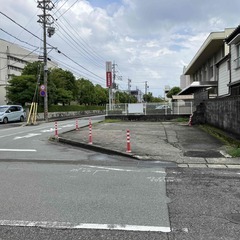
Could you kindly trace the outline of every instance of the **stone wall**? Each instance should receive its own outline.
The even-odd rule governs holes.
[[[105,115],[105,111],[97,110],[88,110],[86,111],[80,111],[62,112],[49,112],[48,114],[48,118],[53,120],[56,119],[64,119],[77,117],[81,117],[93,115]],[[43,120],[44,118],[44,113],[38,113],[37,116],[37,120]]]
[[[199,123],[206,123],[240,136],[240,96],[236,96],[234,97],[216,98],[203,101],[197,108],[197,110],[194,114],[194,122]]]

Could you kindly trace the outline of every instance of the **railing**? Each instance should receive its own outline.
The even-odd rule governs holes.
[[[170,115],[175,114],[173,115],[192,114],[193,112],[193,103],[191,102],[175,102],[173,103],[131,103],[112,104],[109,108],[109,104],[107,104],[106,109],[106,114],[107,116],[114,115]]]

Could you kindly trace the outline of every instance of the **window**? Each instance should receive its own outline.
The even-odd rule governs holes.
[[[236,52],[237,58],[234,60],[235,64],[235,68],[239,68],[240,66],[240,44],[236,45]]]

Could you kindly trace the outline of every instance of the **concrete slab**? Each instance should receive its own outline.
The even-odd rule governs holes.
[[[219,165],[220,164],[208,164],[206,165],[210,168],[227,168],[227,166],[223,164]]]

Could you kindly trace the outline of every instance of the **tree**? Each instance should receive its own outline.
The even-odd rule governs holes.
[[[33,75],[23,75],[19,76],[15,76],[10,80],[9,81],[9,85],[6,87],[7,91],[7,97],[12,103],[16,103],[20,104],[24,106],[26,102],[32,102],[34,94],[36,89],[36,85],[37,81],[35,76]]]
[[[181,88],[179,87],[175,87],[177,86],[173,87],[167,94],[167,97],[170,98],[172,98],[173,95],[177,95],[181,90]]]
[[[107,89],[102,87],[101,85],[97,84],[95,87],[95,102],[93,102],[97,105],[105,105],[108,101],[108,91]]]
[[[77,97],[77,101],[80,103],[78,104],[92,105],[95,101],[95,89],[93,83],[88,80],[82,78],[76,81],[76,82],[78,90]]]

